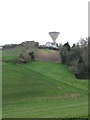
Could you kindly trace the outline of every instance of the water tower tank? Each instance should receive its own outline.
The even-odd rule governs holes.
[[[58,32],[49,32],[49,34],[51,37],[53,41],[53,43],[56,43],[56,40],[58,36],[60,33]]]

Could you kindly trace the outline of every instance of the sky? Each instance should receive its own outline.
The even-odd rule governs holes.
[[[16,44],[20,43],[24,41],[34,41],[38,42],[43,45],[44,44],[49,41],[52,42],[52,40],[48,33],[53,31],[60,32],[60,34],[57,39],[56,42],[59,44],[64,44],[65,42],[69,42],[71,46],[82,38],[84,38],[88,37],[88,0],[0,0],[0,45],[9,44]]]

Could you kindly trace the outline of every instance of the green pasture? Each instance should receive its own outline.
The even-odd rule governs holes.
[[[11,62],[7,63],[3,62],[2,71],[3,75],[2,84],[3,91],[2,95],[3,101],[3,118],[60,118],[83,117],[87,117],[88,115],[88,81],[86,80],[77,80],[75,77],[67,67],[66,65],[46,62],[35,61],[27,64],[18,64],[18,65]]]

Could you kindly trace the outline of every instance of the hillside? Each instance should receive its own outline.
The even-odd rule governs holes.
[[[60,57],[59,51],[57,50],[43,49],[38,49],[35,55],[36,60],[41,61],[47,62],[51,62],[60,63],[61,62]]]
[[[36,47],[29,46],[28,48],[24,46],[17,46],[13,48],[4,49],[3,52],[3,56],[2,57],[3,61],[9,61],[13,60],[17,57],[18,57],[20,53],[27,52],[29,52],[34,51],[35,55],[35,59],[40,61],[51,62],[60,63],[60,58],[59,51],[57,50],[44,49],[40,49]]]
[[[3,62],[3,68],[2,73],[3,71],[3,82],[2,80],[3,88],[3,118],[52,118],[56,118],[63,117],[61,118],[72,117],[87,117],[88,115],[88,81],[84,80],[77,80],[73,74],[69,70],[66,65],[56,63],[46,62],[35,61],[30,63],[17,65],[10,62],[7,63]],[[5,60],[5,54],[4,52],[3,57]],[[9,56],[8,59],[12,59],[12,55],[11,57]],[[7,56],[10,55],[11,54],[7,54]]]

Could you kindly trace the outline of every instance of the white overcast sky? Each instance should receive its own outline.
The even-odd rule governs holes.
[[[31,40],[37,41],[41,44],[45,44],[48,41],[52,41],[48,33],[53,31],[60,32],[60,34],[58,38],[57,39],[57,43],[61,43],[63,44],[68,41],[70,44],[71,46],[74,42],[75,44],[82,36],[82,38],[86,38],[88,35],[88,0],[0,0],[0,45],[16,43],[20,43],[23,41],[33,41]]]

